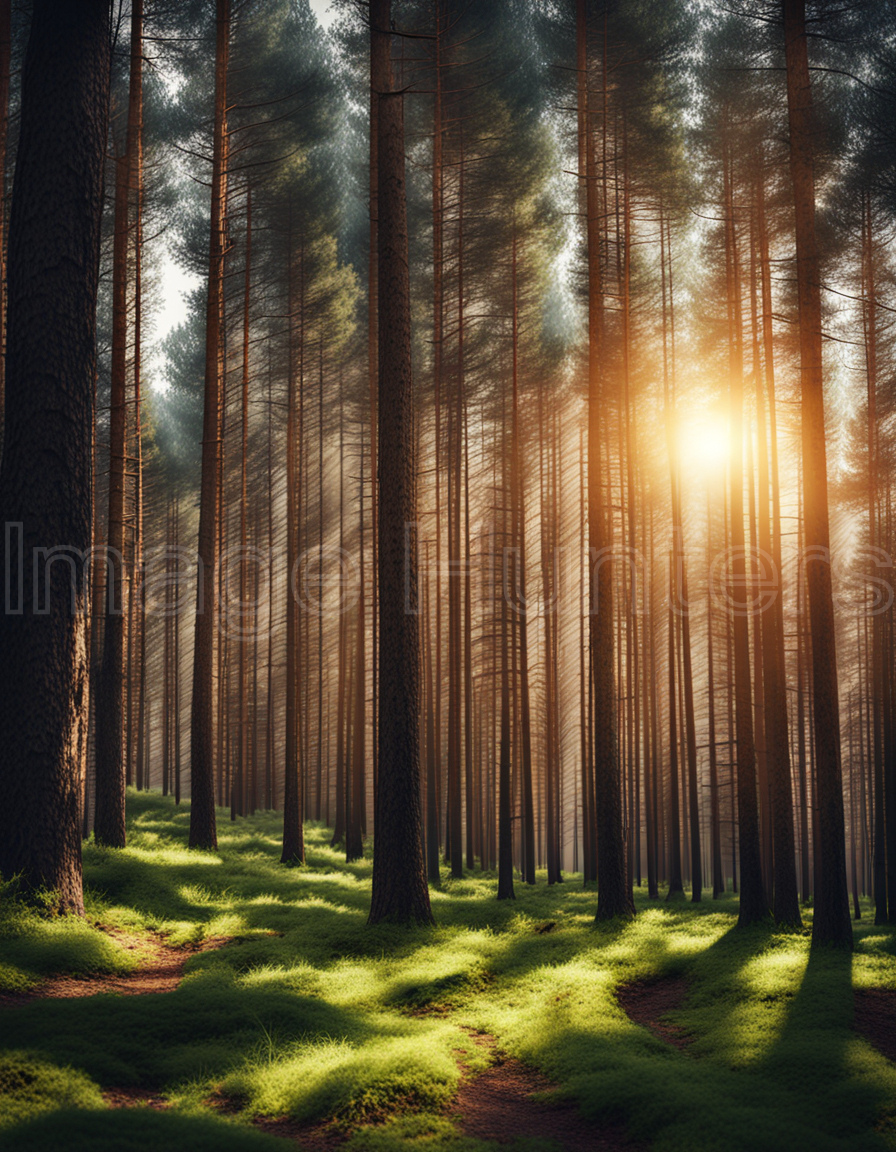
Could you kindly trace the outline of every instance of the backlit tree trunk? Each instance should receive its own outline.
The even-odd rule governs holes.
[[[818,835],[817,883],[814,901],[812,944],[832,944],[851,949],[853,943],[846,872],[834,610],[832,597],[828,511],[819,258],[815,227],[813,120],[805,19],[805,0],[784,0],[783,6],[790,140],[790,163],[795,209],[802,404],[802,448],[807,579],[812,656]]]

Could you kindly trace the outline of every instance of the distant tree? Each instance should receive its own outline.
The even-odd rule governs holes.
[[[87,0],[75,6],[62,0],[36,0],[23,72],[21,123],[9,238],[5,436],[0,481],[0,511],[7,528],[1,544],[3,571],[29,573],[32,558],[46,557],[39,603],[29,603],[23,579],[21,611],[8,604],[0,615],[0,645],[9,674],[0,701],[0,793],[0,871],[7,876],[21,874],[28,888],[53,888],[59,909],[83,912],[80,851],[79,806],[88,698],[87,655],[87,554],[91,544],[92,440],[94,409],[96,305],[110,74],[109,0]]]

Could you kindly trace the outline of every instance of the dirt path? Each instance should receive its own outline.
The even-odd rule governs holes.
[[[657,1037],[683,1051],[691,1042],[691,1038],[683,1027],[664,1020],[665,1015],[680,1008],[686,999],[688,987],[685,977],[665,977],[656,980],[639,982],[617,987],[616,994],[619,1004],[633,1022],[647,1028]]]
[[[537,1098],[541,1094],[556,1092],[557,1085],[532,1068],[498,1050],[494,1037],[468,1030],[474,1041],[492,1054],[493,1064],[475,1077],[464,1077],[450,1112],[459,1115],[459,1127],[465,1136],[507,1144],[520,1137],[552,1139],[566,1152],[633,1152],[638,1146],[627,1140],[621,1127],[596,1124],[585,1119],[574,1104],[566,1100]]]
[[[140,954],[139,966],[129,974],[64,975],[53,976],[25,992],[0,995],[0,1007],[13,1007],[41,999],[81,998],[109,992],[126,995],[143,995],[174,991],[181,981],[187,960],[193,955],[220,947],[229,942],[230,937],[211,937],[196,945],[176,946],[168,944],[163,936],[131,933],[116,928],[102,928],[104,932],[126,949]]]
[[[856,989],[854,996],[854,1029],[887,1058],[896,1064],[896,990],[877,988]]]
[[[507,1144],[521,1136],[554,1140],[564,1152],[634,1152],[636,1146],[627,1141],[621,1129],[588,1123],[572,1103],[549,1098],[558,1086],[532,1068],[500,1051],[493,1036],[467,1030],[477,1044],[488,1050],[493,1063],[483,1072],[471,1077],[461,1060],[463,1075],[457,1095],[447,1110],[464,1135]],[[150,995],[174,990],[181,981],[187,960],[194,954],[220,947],[230,940],[226,937],[209,938],[197,945],[174,947],[161,936],[131,933],[119,929],[105,928],[123,947],[139,954],[139,967],[128,975],[53,976],[25,994],[0,996],[0,1007],[15,1007],[38,999],[87,997],[108,992],[126,995]],[[288,1118],[256,1117],[251,1125],[265,1133],[294,1141],[303,1152],[336,1152],[352,1134],[339,1125],[299,1123]],[[165,1097],[149,1089],[112,1087],[102,1092],[109,1108],[148,1107],[157,1111],[170,1107]],[[213,1101],[223,1111],[227,1111],[227,1101]],[[677,1006],[677,1001],[660,1010]]]

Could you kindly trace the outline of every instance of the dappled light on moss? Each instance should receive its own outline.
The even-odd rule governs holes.
[[[850,1029],[849,985],[880,987],[896,984],[894,935],[865,921],[857,925],[858,947],[850,962],[823,954],[810,963],[808,935],[734,930],[738,902],[730,896],[701,906],[654,904],[637,891],[638,916],[629,923],[593,925],[595,895],[578,884],[521,886],[512,905],[495,901],[495,877],[474,873],[432,894],[439,926],[429,930],[368,927],[370,860],[344,866],[321,825],[306,825],[307,867],[287,870],[278,865],[280,816],[268,813],[222,825],[219,853],[187,853],[185,814],[166,799],[129,795],[136,832],[124,851],[85,853],[91,917],[132,930],[153,928],[174,944],[227,935],[216,949],[190,956],[180,988],[158,996],[98,997],[91,1001],[36,1001],[5,1016],[1,1044],[87,1085],[94,1103],[100,1088],[134,1086],[158,1092],[178,1109],[165,1123],[196,1122],[197,1144],[221,1130],[254,1140],[246,1125],[253,1115],[284,1116],[311,1123],[337,1118],[355,1133],[348,1152],[417,1148],[440,1152],[480,1152],[484,1145],[461,1136],[449,1108],[461,1071],[482,1069],[491,1057],[471,1040],[471,1031],[492,1034],[501,1048],[551,1076],[596,1125],[613,1119],[656,1149],[861,1151],[885,1146],[874,1126],[896,1111],[896,1069]],[[65,918],[50,921],[13,907],[6,911],[0,957],[10,980],[34,980],[53,965],[75,972],[119,947],[89,923]],[[615,997],[619,985],[671,976],[685,979],[688,997],[669,1018],[692,1038],[681,1052],[628,1018]]]

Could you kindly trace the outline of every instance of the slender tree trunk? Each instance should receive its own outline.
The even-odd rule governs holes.
[[[305,253],[303,236],[299,246],[298,291],[295,286],[295,256],[290,235],[289,306],[289,363],[287,387],[286,470],[287,500],[286,675],[286,716],[282,864],[300,864],[304,862],[303,818],[304,806],[301,746],[301,707],[299,683],[301,664],[301,623],[298,618],[298,597],[293,585],[299,557],[299,523],[301,506],[301,461],[298,457],[302,440],[300,415],[304,382]],[[295,330],[296,315],[299,323],[298,336]]]
[[[871,195],[866,193],[863,198],[862,242],[863,318],[865,345],[867,396],[868,506],[869,545],[874,548],[879,542],[879,483],[878,479],[877,354],[876,292],[871,221]],[[871,619],[870,692],[870,706],[873,719],[871,729],[871,753],[874,805],[873,866],[873,892],[875,904],[875,924],[887,923],[887,898],[885,797],[882,728],[882,620],[876,613]]]
[[[737,829],[739,844],[741,893],[738,925],[745,926],[767,917],[768,909],[762,874],[750,668],[743,497],[743,339],[737,232],[734,216],[733,163],[727,153],[724,160],[724,183],[728,280],[730,436],[729,467],[731,569],[729,595],[734,651],[734,686],[737,765]]]
[[[759,485],[758,498],[758,532],[761,554],[773,558],[775,603],[762,609],[762,627],[763,681],[765,700],[766,754],[771,806],[773,861],[773,912],[777,925],[796,928],[801,927],[795,853],[794,819],[784,656],[781,543],[777,469],[774,366],[770,269],[763,180],[761,166],[756,191],[756,231],[758,236],[764,364],[764,390],[757,357],[755,373]],[[773,447],[770,459],[768,437],[770,433]],[[769,428],[766,423],[766,397],[768,402]]]
[[[226,239],[225,216],[226,195],[227,95],[230,25],[230,0],[216,0],[215,94],[209,266],[206,320],[204,403],[198,556],[200,562],[194,647],[191,723],[191,801],[189,846],[214,850],[217,846],[215,819],[213,713],[213,668],[215,643],[217,555],[216,540],[219,515],[220,416],[222,405],[222,336],[221,327]]]
[[[831,580],[823,376],[819,253],[815,229],[815,214],[813,121],[805,17],[805,0],[783,0],[791,165],[795,209],[801,370],[802,446],[807,557],[806,564],[811,634],[819,836],[818,885],[815,893],[812,944],[830,944],[851,949],[853,941],[847,887],[841,771],[835,628]]]
[[[105,585],[106,598],[103,652],[99,678],[95,754],[95,810],[94,831],[97,842],[110,847],[125,847],[125,779],[123,757],[124,730],[123,691],[124,677],[132,675],[124,666],[124,572],[126,457],[127,453],[126,372],[128,330],[127,317],[127,265],[129,154],[126,146],[115,162],[114,236],[113,241],[113,320],[111,364],[109,502],[107,537],[107,573]]]
[[[349,862],[363,856],[362,815],[365,798],[364,778],[365,734],[365,611],[364,543],[363,520],[364,513],[363,454],[360,460],[359,515],[359,594],[356,611],[355,680],[352,757],[351,764],[351,792],[350,803],[346,815],[346,858]]]
[[[634,905],[626,867],[626,854],[623,827],[622,787],[616,729],[615,678],[613,648],[613,583],[607,510],[604,506],[600,447],[602,395],[601,364],[603,328],[603,292],[600,261],[600,210],[586,85],[584,116],[586,128],[586,175],[589,342],[588,367],[588,466],[590,633],[594,702],[593,726],[597,836],[598,920],[634,915]],[[577,0],[577,36],[580,44],[586,37],[585,0]],[[587,60],[587,46],[578,53]]]

